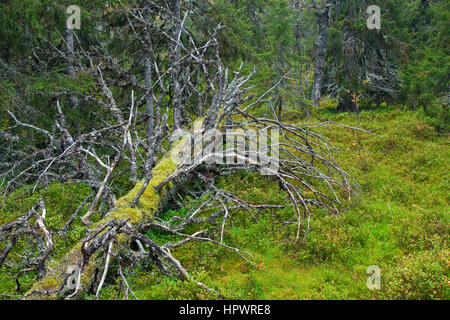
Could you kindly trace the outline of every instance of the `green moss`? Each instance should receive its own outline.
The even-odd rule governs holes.
[[[59,280],[53,277],[46,277],[46,278],[41,281],[40,281],[33,286],[32,290],[54,290],[54,289],[59,287],[61,283],[61,280]]]
[[[387,280],[385,289],[387,297],[391,299],[412,299],[416,300],[421,299],[429,300],[430,299],[443,299],[447,300],[450,298],[448,260],[449,262],[449,250],[437,250],[433,251],[424,251],[406,256],[398,260],[398,267],[389,269],[386,275]]]
[[[332,126],[316,130],[331,139],[339,148],[365,148],[367,152],[341,152],[335,156],[344,169],[354,175],[362,186],[362,197],[340,216],[330,216],[321,211],[314,211],[311,220],[311,233],[299,243],[291,244],[281,241],[293,234],[295,226],[275,224],[274,221],[286,221],[293,216],[292,207],[259,214],[257,222],[244,211],[232,211],[233,224],[227,225],[224,236],[225,243],[251,252],[263,271],[253,268],[234,253],[207,243],[190,242],[181,248],[172,249],[172,253],[187,269],[193,278],[217,290],[231,299],[448,299],[448,184],[448,138],[429,127],[424,134],[423,120],[412,112],[404,112],[394,107],[379,110],[375,113],[363,110],[359,115],[345,113],[336,115],[330,111],[332,106],[323,106],[315,116],[317,121],[331,120],[368,129],[382,128],[375,137]],[[215,299],[196,287],[161,275],[146,268],[135,268],[127,278],[139,299]],[[129,193],[118,201],[116,210],[111,212],[101,223],[114,219],[131,218],[133,223],[149,217],[154,213],[166,189],[157,194],[153,188],[177,168],[170,157],[166,155],[154,169],[152,180],[144,195],[138,208],[130,208],[130,203],[143,183],[139,183]],[[221,177],[218,181],[221,187],[252,203],[286,203],[285,195],[271,178],[239,171],[235,175]],[[59,261],[50,265],[53,270],[48,276],[54,279],[79,258],[80,250],[78,245]],[[367,277],[366,270],[369,265],[380,265],[382,289],[370,291],[366,285]],[[158,243],[175,242],[180,239],[161,231],[150,230],[147,235]],[[103,298],[114,299],[121,284],[105,285]],[[184,216],[190,207],[163,213],[158,217],[168,220],[175,215]],[[83,281],[87,281],[90,272],[96,267],[102,268],[105,260],[93,258]],[[12,293],[15,286],[14,280],[7,282],[5,274],[1,274],[4,285]],[[187,199],[186,203],[193,203],[200,199]],[[188,229],[186,233],[192,233],[200,229]],[[128,237],[120,237],[119,242],[126,241]],[[47,286],[56,285],[50,281]]]
[[[116,202],[116,208],[108,214],[105,218],[94,225],[93,228],[98,228],[106,222],[116,219],[116,220],[131,219],[129,223],[134,224],[139,222],[146,218],[150,218],[155,213],[159,206],[161,197],[165,194],[163,189],[159,195],[155,190],[156,185],[157,186],[167,178],[170,174],[174,172],[177,167],[173,160],[171,159],[170,155],[166,155],[155,167],[152,172],[153,176],[149,184],[141,196],[139,202],[138,208],[132,208],[131,203],[143,185],[144,181],[137,183],[134,188]],[[167,185],[170,189],[171,184]]]
[[[152,171],[153,176],[149,184],[141,197],[137,208],[132,208],[131,203],[141,188],[144,182],[142,181],[136,184],[134,188],[116,202],[116,208],[109,213],[105,218],[91,226],[91,229],[98,229],[111,220],[117,220],[130,219],[130,224],[136,224],[152,216],[157,210],[161,199],[164,195],[167,189],[172,187],[171,183],[161,190],[159,194],[155,191],[155,187],[161,183],[172,173],[176,170],[177,164],[173,161],[170,153],[167,153],[158,163]],[[32,289],[42,290],[57,289],[60,283],[55,280],[59,275],[61,278],[69,266],[77,263],[81,258],[81,244],[80,242],[59,261],[52,263],[50,272],[45,279],[36,283]],[[91,257],[91,262],[83,272],[82,282],[85,287],[90,279],[95,268],[95,257]],[[124,236],[120,236],[117,241],[124,242],[128,238]],[[176,146],[187,140],[183,139],[173,145]]]
[[[374,112],[362,110],[360,114],[334,113],[335,105],[324,105],[310,122],[331,120],[367,129],[380,128],[377,136],[358,133],[332,126],[321,128],[317,132],[329,137],[338,148],[364,148],[368,152],[341,152],[335,155],[343,169],[355,176],[362,187],[362,196],[339,216],[331,216],[315,209],[311,221],[311,233],[296,244],[284,243],[285,238],[293,235],[295,226],[281,226],[273,221],[286,221],[294,215],[292,208],[259,214],[257,223],[246,212],[232,211],[233,223],[225,229],[224,242],[252,253],[263,271],[254,268],[231,252],[205,243],[189,243],[173,253],[195,278],[232,299],[448,299],[448,184],[448,137],[439,133],[431,127],[425,127],[420,115],[391,107]],[[238,171],[235,175],[221,177],[218,181],[221,187],[252,203],[285,203],[286,199],[276,183],[269,178]],[[215,297],[204,296],[182,284],[150,272],[145,272],[129,278],[139,299],[210,299]],[[366,285],[368,277],[366,270],[369,265],[378,265],[381,269],[381,290],[369,290]],[[152,232],[152,239],[162,236]]]
[[[155,187],[157,186],[167,178],[170,174],[174,172],[177,167],[176,165],[169,155],[166,155],[155,167],[152,172],[153,175],[151,181],[142,195],[139,202],[139,206],[146,217],[155,212],[158,207],[160,200],[161,194],[159,194],[155,191]],[[129,206],[139,191],[142,187],[144,181],[140,181],[142,182],[137,183],[133,189],[126,195],[118,200],[116,204],[118,211],[121,211],[121,208]]]

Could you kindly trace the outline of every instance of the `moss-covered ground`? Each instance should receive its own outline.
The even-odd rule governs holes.
[[[254,255],[258,268],[251,266],[234,253],[207,243],[192,242],[172,252],[183,264],[194,278],[212,287],[229,299],[449,299],[449,136],[436,131],[419,112],[406,111],[401,107],[380,107],[376,109],[364,109],[360,114],[336,113],[331,102],[315,113],[313,121],[330,120],[367,129],[377,128],[377,136],[360,133],[334,126],[322,127],[319,132],[331,138],[338,147],[358,149],[362,148],[367,151],[342,151],[334,155],[342,167],[356,178],[361,186],[360,196],[353,199],[339,216],[314,211],[311,221],[311,233],[296,244],[282,241],[291,235],[295,227],[283,226],[273,222],[292,215],[291,208],[260,213],[257,223],[245,212],[233,212],[232,226],[226,229],[224,240],[230,244],[248,251]],[[88,187],[80,185],[52,185],[49,189],[33,196],[12,195],[7,201],[6,209],[0,212],[0,223],[12,220],[25,212],[35,204],[41,195],[49,208],[47,222],[52,229],[59,229],[75,210],[77,204],[90,192]],[[128,282],[139,299],[213,299],[217,297],[192,284],[165,277],[152,267],[142,266],[126,271]],[[286,201],[277,184],[269,178],[255,174],[241,173],[221,178],[219,182],[222,187],[253,203],[281,203]],[[58,240],[54,258],[64,255],[84,234],[84,229],[78,220],[62,242]],[[16,271],[4,265],[0,271],[0,292],[13,294],[15,286],[13,278]],[[365,271],[373,264],[381,268],[381,290],[368,290],[366,283],[368,276]],[[110,276],[102,292],[102,299],[114,299],[118,293],[118,278]],[[176,237],[151,229],[147,234],[158,242],[176,241]],[[22,276],[23,288],[29,288],[36,279],[35,273]],[[187,215],[187,207],[164,213],[166,219],[176,215]],[[12,257],[19,259],[19,252],[15,251]],[[288,121],[300,123],[293,117]],[[185,199],[192,203],[199,199]]]

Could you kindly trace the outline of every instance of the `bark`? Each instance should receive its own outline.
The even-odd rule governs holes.
[[[282,119],[282,101],[281,96],[278,102],[278,121],[280,121],[281,123]]]
[[[314,76],[314,80],[312,92],[312,101],[315,106],[319,106],[320,102],[322,85],[323,85],[324,72],[325,62],[325,56],[327,48],[327,44],[329,24],[329,4],[323,9],[319,9],[316,13],[318,28],[318,35],[315,44]]]
[[[76,75],[74,64],[75,60],[74,49],[74,37],[73,30],[66,28],[67,62],[67,67],[66,72],[71,78],[75,79]],[[78,108],[79,102],[76,96],[71,92],[68,96],[70,106],[72,110],[76,110]],[[76,137],[81,136],[81,130],[78,122],[75,124],[76,128]]]
[[[151,40],[151,35],[148,27],[147,26],[145,34],[146,45],[145,50],[146,53],[144,65],[145,69],[145,76],[146,98],[146,114],[148,118],[147,121],[147,131],[146,135],[147,139],[147,145],[151,146],[151,139],[154,133],[154,127],[155,117],[154,110],[153,93],[152,84],[153,86],[152,77],[152,66],[153,48]],[[148,10],[146,10],[144,17],[147,22],[150,19]]]
[[[303,67],[301,66],[299,70],[299,92],[300,96],[303,96],[304,95],[303,86]]]
[[[344,112],[358,112],[358,110],[357,103],[353,102],[353,97],[350,95],[352,94],[343,94],[339,99],[338,105],[337,106],[337,110]]]
[[[173,122],[174,130],[180,128],[182,124],[183,120],[183,113],[181,101],[181,85],[179,80],[180,74],[180,51],[179,40],[181,31],[180,18],[180,0],[173,0],[173,18],[175,19],[173,27],[172,52],[172,78],[174,86]]]
[[[308,78],[308,76],[310,73],[310,67],[307,68],[309,69],[305,71],[304,83],[305,85],[305,90],[308,90],[310,86]]]
[[[127,221],[132,228],[139,229],[140,225],[147,223],[157,211],[167,205],[169,199],[173,196],[177,183],[168,184],[156,193],[155,186],[159,185],[164,179],[175,172],[177,165],[172,161],[170,151],[155,167],[152,172],[153,176],[145,191],[141,197],[138,207],[133,208],[131,203],[137,192],[142,188],[143,180],[139,183],[126,195],[116,202],[116,207],[100,221],[93,225],[91,229],[99,232],[114,220]],[[66,282],[70,275],[70,271],[75,266],[81,267],[82,272],[81,275],[79,288],[76,290],[76,294],[89,291],[97,281],[97,277],[103,267],[104,261],[104,257],[94,253],[87,262],[84,253],[92,244],[85,247],[83,242],[80,242],[58,262],[52,263],[52,267],[47,270],[47,275],[41,280],[34,284],[30,291],[24,296],[28,299],[53,299],[60,298],[67,295],[67,289],[61,289],[67,286]],[[128,237],[117,237],[117,241],[122,245],[127,245]],[[105,237],[104,240],[108,244],[117,236],[112,233],[110,238]],[[60,296],[56,296],[59,291]]]
[[[154,109],[152,93],[152,70],[150,58],[146,56],[145,61],[145,75],[146,87],[147,91],[146,104],[146,114],[148,118],[147,121],[147,134],[146,132],[147,140],[147,144],[150,145],[151,143],[151,138],[154,132]]]

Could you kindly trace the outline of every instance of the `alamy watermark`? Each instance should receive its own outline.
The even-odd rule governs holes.
[[[66,13],[71,16],[69,16],[66,21],[67,28],[71,30],[76,29],[78,30],[81,29],[81,10],[79,6],[75,5],[71,5],[66,9]],[[380,30],[381,28],[381,8],[377,5],[370,5],[366,11],[369,16],[367,19],[367,27],[371,30],[375,29]]]
[[[77,29],[77,30],[81,29],[81,11],[79,6],[74,5],[70,5],[66,10],[66,13],[70,15],[67,19],[66,21],[66,25],[69,30]]]
[[[66,285],[68,289],[73,290],[75,290],[76,289],[79,282],[79,279],[81,275],[81,270],[79,266],[77,265],[70,265],[67,270],[67,274],[69,274],[69,276],[67,279]]]
[[[279,164],[279,128],[253,130],[251,129],[247,130],[239,129],[222,132],[216,129],[204,130],[202,127],[202,121],[194,121],[193,132],[182,129],[175,130],[171,137],[171,142],[176,142],[171,152],[172,160],[179,165],[191,165],[204,163],[209,164],[227,165],[231,166],[248,165],[254,166],[259,168],[259,172],[264,175],[273,175],[278,172]]]
[[[366,272],[369,276],[366,282],[367,288],[371,290],[377,290],[381,289],[381,268],[376,265],[372,265],[367,268]]]
[[[369,16],[367,20],[367,27],[371,30],[375,29],[380,30],[381,28],[381,10],[379,6],[375,5],[370,5],[367,9],[367,14],[369,14]]]

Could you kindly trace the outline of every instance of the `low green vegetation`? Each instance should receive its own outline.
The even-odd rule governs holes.
[[[285,240],[293,238],[295,225],[273,223],[292,217],[292,208],[260,212],[256,221],[246,211],[233,212],[231,227],[226,229],[224,240],[228,244],[252,253],[257,267],[246,262],[233,252],[207,243],[192,242],[172,252],[195,278],[220,292],[224,297],[234,299],[449,299],[448,280],[449,229],[448,198],[449,177],[448,172],[448,135],[438,132],[423,113],[404,110],[396,106],[364,109],[360,114],[336,113],[331,101],[314,114],[314,120],[330,120],[367,129],[377,129],[373,135],[333,126],[322,127],[319,132],[336,141],[335,146],[353,150],[339,152],[334,155],[342,167],[355,177],[361,186],[360,190],[346,205],[346,209],[338,216],[316,211],[310,220],[311,232],[296,243]],[[7,210],[1,213],[1,223],[15,219],[32,207],[39,197],[43,197],[48,207],[48,223],[51,230],[59,230],[75,210],[72,204],[81,202],[89,193],[89,188],[82,185],[54,185],[34,196],[12,195],[7,199]],[[206,292],[194,284],[162,276],[155,267],[142,265],[126,271],[128,282],[139,299],[216,299],[216,294]],[[242,172],[231,176],[220,178],[220,185],[252,203],[285,203],[284,195],[280,192],[278,184],[263,176]],[[55,258],[62,255],[85,234],[78,219],[64,239],[57,241]],[[0,292],[14,294],[15,282],[13,278],[17,270],[4,266],[0,272]],[[381,290],[367,289],[367,269],[371,264],[381,267]],[[119,293],[119,278],[111,275],[102,293],[102,299],[114,299]],[[178,238],[160,231],[149,230],[147,235],[158,242],[177,241]],[[187,214],[187,208],[168,211],[161,216],[166,220]],[[37,278],[32,272],[21,277],[22,288],[29,288]],[[14,256],[20,255],[20,249],[15,249]],[[111,274],[117,270],[113,262]],[[197,199],[186,199],[188,203]]]
[[[40,240],[25,227],[18,232],[25,232],[0,268],[0,299],[12,299],[32,290],[58,288],[69,265],[82,264],[81,241],[88,233],[80,219],[93,205],[92,228],[100,228],[113,219],[129,219],[131,226],[161,245],[185,239],[179,235],[142,225],[154,218],[175,226],[207,199],[197,197],[215,177],[214,187],[223,189],[250,203],[287,205],[283,208],[252,211],[231,209],[222,240],[228,245],[250,253],[248,262],[231,249],[195,240],[170,250],[194,279],[218,291],[209,293],[195,283],[164,276],[159,270],[153,255],[130,258],[141,247],[124,234],[118,235],[106,282],[101,291],[101,299],[122,299],[124,294],[117,260],[122,259],[121,267],[135,295],[140,299],[320,299],[449,299],[448,284],[449,189],[450,57],[450,1],[438,0],[319,0],[130,0],[7,0],[0,3],[0,226],[20,218],[43,198],[47,214],[45,224],[53,233],[54,247],[47,261],[47,275],[38,281],[36,271],[25,272],[16,280],[18,272],[36,265]],[[272,177],[226,168],[230,174],[219,176],[213,167],[197,166],[194,181],[171,180],[162,190],[154,190],[179,166],[171,155],[185,155],[180,145],[169,142],[179,128],[195,128],[195,120],[204,119],[205,128],[235,128],[257,116],[295,125],[333,121],[347,126],[330,125],[314,127],[314,131],[328,138],[339,167],[357,179],[351,198],[347,200],[347,185],[336,190],[344,204],[339,216],[317,209],[309,219],[303,217],[299,239],[293,242],[297,232],[296,215],[287,194]],[[81,291],[75,299],[95,299],[87,281],[96,281],[104,265],[106,248],[101,247],[84,266]],[[191,223],[182,231],[188,234],[207,229],[206,237],[221,239],[222,215],[214,223]],[[370,290],[367,285],[369,266],[378,266],[381,271],[381,290]],[[0,255],[8,252],[15,233],[0,234]],[[303,178],[321,192],[328,189],[327,181],[310,176]],[[142,196],[139,192],[152,166],[152,177]],[[217,208],[201,211],[196,217],[208,218]],[[301,151],[287,145],[283,152],[297,154]],[[326,170],[326,164],[315,162],[313,170]],[[92,201],[102,184],[101,202]],[[80,28],[71,28],[70,19],[80,20]],[[380,28],[371,28],[371,20],[380,21]],[[373,130],[372,135],[349,127]],[[140,194],[139,206],[131,202]],[[301,163],[292,160],[290,169]]]
[[[284,215],[291,216],[292,212],[275,211],[260,215],[256,223],[245,211],[233,216],[233,227],[227,230],[226,242],[254,254],[259,270],[247,263],[234,253],[222,248],[214,248],[208,244],[194,244],[175,253],[189,269],[197,279],[216,289],[226,297],[234,299],[448,299],[448,252],[449,217],[448,212],[448,136],[441,134],[419,113],[403,111],[402,107],[383,107],[379,110],[366,109],[359,114],[337,113],[325,107],[316,114],[316,120],[331,120],[368,129],[378,129],[375,136],[335,127],[325,127],[320,132],[337,141],[336,147],[362,149],[368,151],[342,151],[335,157],[349,173],[358,178],[361,188],[360,196],[352,199],[339,217],[316,211],[311,219],[311,233],[296,244],[282,241],[294,233],[293,229],[272,223]],[[138,271],[129,281],[134,283],[136,296],[147,299],[215,298],[200,289],[144,271]],[[277,183],[273,183],[266,177],[243,173],[222,179],[223,185],[252,203],[279,203],[284,201]],[[381,269],[381,290],[370,291],[366,285],[367,277],[366,270],[369,265],[378,265]]]

